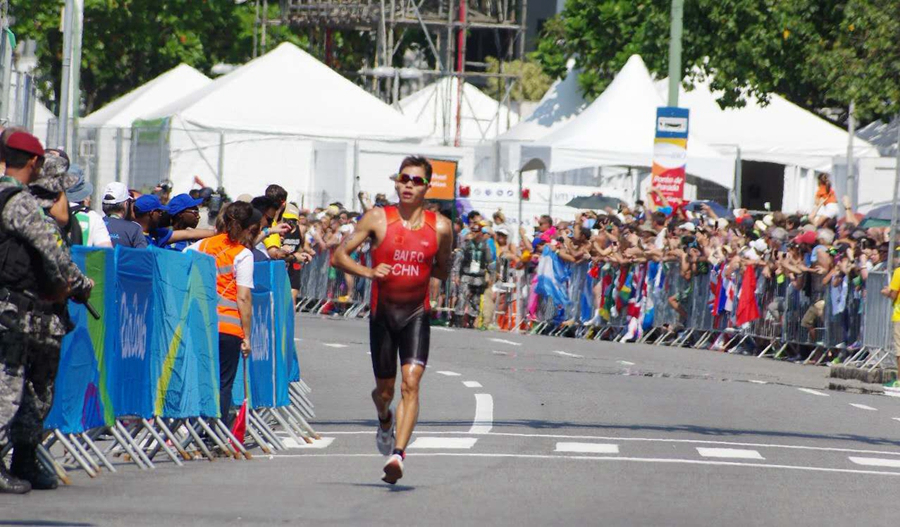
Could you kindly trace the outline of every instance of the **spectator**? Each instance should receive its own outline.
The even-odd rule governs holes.
[[[121,246],[133,248],[145,248],[149,245],[140,225],[132,221],[133,213],[133,201],[129,194],[126,186],[118,182],[112,182],[104,190],[102,209],[105,215],[104,220],[113,246]]]
[[[82,245],[90,247],[113,247],[109,231],[101,215],[95,211],[91,210],[91,197],[93,193],[93,185],[85,179],[83,170],[77,165],[72,165],[70,171],[75,177],[75,182],[66,192],[69,203],[69,212],[77,226],[70,229],[70,239],[73,245]]]
[[[172,229],[176,231],[196,229],[199,223],[200,217],[200,213],[199,206],[202,204],[203,200],[199,198],[193,198],[187,194],[180,194],[171,198],[168,204],[167,209],[168,214],[171,219]],[[170,243],[167,248],[178,251],[183,251],[191,242],[187,239],[182,240]]]

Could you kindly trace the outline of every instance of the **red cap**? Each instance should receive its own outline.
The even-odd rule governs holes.
[[[45,153],[44,149],[39,140],[34,136],[25,132],[16,132],[11,134],[7,140],[6,146],[11,149],[19,150],[36,156],[43,157]]]
[[[799,244],[814,245],[817,240],[817,236],[816,232],[812,231],[807,231],[795,237],[793,241]]]

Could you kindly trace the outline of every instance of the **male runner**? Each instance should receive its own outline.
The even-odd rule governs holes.
[[[430,186],[432,166],[425,158],[408,156],[401,164],[399,172],[393,179],[399,199],[398,206],[377,207],[367,211],[354,230],[334,252],[331,264],[346,272],[372,280],[372,314],[370,318],[370,343],[376,386],[372,394],[380,423],[375,438],[380,453],[390,456],[384,467],[383,481],[393,484],[402,477],[405,450],[418,417],[419,405],[419,384],[428,360],[430,331],[430,315],[429,286],[430,278],[447,279],[452,239],[451,223],[444,216],[425,210],[425,195]],[[350,255],[370,237],[374,239],[372,244],[373,268],[355,262]],[[402,381],[400,401],[396,409],[396,437],[394,433],[394,413],[391,409],[396,377],[398,352],[400,357]]]

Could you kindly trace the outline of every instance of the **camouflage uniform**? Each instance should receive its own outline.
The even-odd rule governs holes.
[[[43,429],[43,421],[52,405],[53,385],[58,368],[61,340],[69,328],[64,303],[39,309],[22,309],[18,303],[9,300],[4,288],[0,284],[0,439],[4,429],[8,424],[8,438],[12,444],[35,445],[40,442]],[[68,282],[74,295],[82,293],[90,288],[90,283],[73,262],[52,219],[48,219],[37,199],[25,190],[10,198],[0,214],[0,228],[37,250],[42,279],[47,281],[46,288],[52,290],[64,287]],[[54,163],[49,163],[39,181],[46,190],[52,190],[64,184],[63,177]],[[8,176],[0,179],[0,190],[22,185]],[[35,297],[39,291],[30,291]]]

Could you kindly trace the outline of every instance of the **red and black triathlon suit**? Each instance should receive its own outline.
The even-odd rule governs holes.
[[[438,246],[435,212],[424,211],[424,222],[418,230],[411,230],[404,227],[397,207],[384,207],[387,223],[385,237],[373,253],[373,268],[384,262],[392,267],[390,274],[381,281],[372,281],[372,315],[370,319],[370,342],[373,367],[376,378],[396,378],[398,351],[401,365],[414,364],[425,367],[428,359],[430,335],[430,309],[429,288],[431,272]]]

